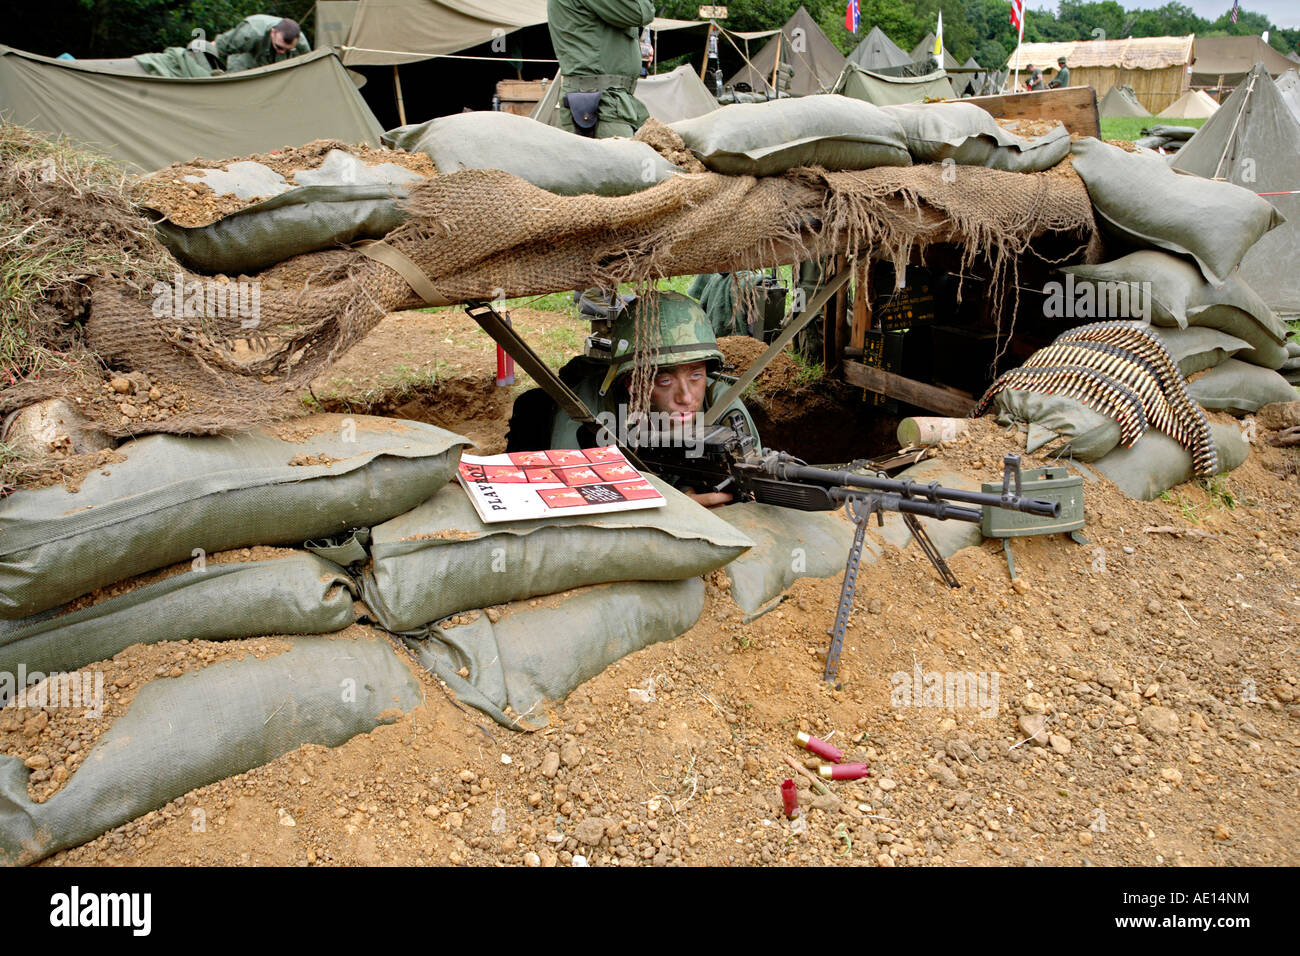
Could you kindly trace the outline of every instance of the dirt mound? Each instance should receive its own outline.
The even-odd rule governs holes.
[[[1018,119],[996,118],[995,122],[1003,129],[1015,135],[1029,139],[1033,139],[1049,133],[1060,125],[1058,121],[1038,119]]]
[[[224,168],[234,162],[255,162],[264,165],[294,184],[296,172],[318,168],[331,150],[338,149],[350,153],[369,165],[396,164],[428,178],[436,175],[436,168],[426,154],[375,148],[365,144],[348,144],[335,140],[316,140],[302,146],[285,148],[268,153],[218,160],[193,159],[186,163],[177,163],[137,179],[131,186],[132,196],[142,205],[159,211],[175,224],[185,227],[202,226],[270,197],[241,198],[230,194],[216,194],[206,183],[186,181],[186,177],[195,175],[204,170]]]
[[[671,163],[690,173],[700,173],[708,171],[705,166],[685,144],[680,135],[663,123],[652,118],[647,120],[637,132],[634,139],[649,145]]]
[[[801,367],[783,350],[760,374],[755,383],[761,393],[771,393],[801,389],[804,384],[801,380]],[[737,374],[743,373],[760,357],[768,346],[760,340],[749,336],[727,336],[719,339],[718,343],[729,365],[734,367]]]

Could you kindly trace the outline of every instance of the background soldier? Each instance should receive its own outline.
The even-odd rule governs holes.
[[[310,44],[302,33],[298,23],[293,20],[266,15],[253,15],[246,18],[236,27],[217,36],[215,42],[218,53],[226,57],[226,72],[234,72],[272,64],[310,51]]]
[[[618,136],[631,137],[649,116],[645,106],[633,95],[641,67],[640,31],[655,18],[652,0],[548,0],[548,28],[561,71],[561,128],[595,138]]]

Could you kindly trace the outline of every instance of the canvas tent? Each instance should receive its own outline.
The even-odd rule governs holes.
[[[346,43],[354,19],[360,4],[359,0],[317,0],[314,9],[314,25],[313,48],[318,49],[342,46]]]
[[[1171,160],[1172,168],[1208,178],[1224,178],[1257,193],[1300,190],[1300,118],[1295,117],[1262,64],[1251,70],[1221,107]],[[1288,221],[1264,235],[1247,253],[1240,266],[1240,275],[1275,311],[1294,316],[1300,312],[1300,210],[1300,195],[1265,196]]]
[[[770,90],[772,74],[777,64],[778,48],[780,52],[780,62],[793,68],[793,75],[788,92],[792,95],[805,95],[828,92],[833,88],[846,60],[802,5],[775,36],[768,41],[750,61],[730,78],[729,85],[745,82],[755,91]]]
[[[913,58],[893,42],[879,27],[875,26],[854,49],[848,56],[848,60],[865,70],[882,73],[890,73],[900,69],[907,70],[911,68]]]
[[[1236,87],[1257,63],[1263,63],[1270,76],[1277,77],[1294,66],[1286,57],[1256,35],[1213,37],[1198,38],[1196,42],[1196,55],[1192,68],[1191,85],[1195,87]]]
[[[1022,83],[1027,65],[1032,64],[1041,69],[1055,68],[1059,57],[1066,57],[1072,86],[1090,86],[1099,91],[1115,86],[1130,86],[1144,108],[1153,113],[1163,109],[1182,95],[1189,87],[1190,68],[1198,41],[1191,35],[1179,37],[1151,37],[1102,40],[1035,43],[1022,43],[1010,57],[1006,68],[1011,71],[1019,69]]]
[[[1210,96],[1202,90],[1189,90],[1175,102],[1166,108],[1158,115],[1162,118],[1207,118],[1213,115],[1219,108],[1219,104]]]
[[[1300,120],[1300,74],[1295,70],[1291,70],[1279,77],[1275,84],[1280,94],[1295,116]]]
[[[719,108],[719,104],[691,66],[683,65],[667,73],[645,77],[638,80],[634,95],[645,104],[651,117],[666,124],[698,116]],[[556,108],[560,98],[560,83],[552,82],[547,85],[546,93],[530,113],[531,118],[557,127],[560,115]]]
[[[174,78],[130,75],[89,66],[83,62],[58,60],[0,46],[0,111],[10,121],[88,145],[146,172],[198,156],[217,157],[256,153],[324,138],[379,145],[382,130],[333,50],[319,50],[278,64],[212,78]]]
[[[1098,113],[1100,118],[1126,117],[1148,117],[1152,115],[1141,105],[1133,91],[1129,87],[1112,86],[1098,104]]]
[[[833,92],[862,100],[880,106],[922,102],[933,99],[953,99],[955,95],[952,84],[944,71],[939,71],[918,77],[904,76],[888,76],[863,70],[852,63],[847,62],[835,86]]]
[[[937,36],[931,31],[917,45],[910,55],[914,63],[925,65],[934,55],[933,51]],[[950,71],[963,69],[961,65],[946,48],[942,46],[939,67]]]

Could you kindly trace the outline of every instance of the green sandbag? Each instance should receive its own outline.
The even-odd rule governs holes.
[[[1207,409],[1222,410],[1238,416],[1254,413],[1260,406],[1276,402],[1288,402],[1300,399],[1294,387],[1278,372],[1230,359],[1204,373],[1189,384],[1187,388],[1190,397]]]
[[[1003,426],[1023,422],[1034,424],[1048,432],[1028,452],[1056,440],[1052,435],[1067,439],[1066,445],[1055,451],[1057,455],[1083,461],[1093,461],[1107,454],[1120,442],[1120,429],[1118,423],[1108,416],[1072,398],[1022,390],[1008,389],[998,393],[994,400],[998,411],[996,421]]]
[[[1185,378],[1198,372],[1219,365],[1250,346],[1243,340],[1214,328],[1196,326],[1184,329],[1174,328],[1154,328],[1175,361],[1180,372]]]
[[[408,631],[459,612],[605,582],[640,580],[678,580],[707,573],[729,562],[753,544],[750,540],[717,516],[658,479],[650,479],[668,503],[660,508],[489,524],[482,522],[460,484],[452,482],[412,511],[372,528],[372,566],[363,579],[364,601],[385,629]]]
[[[107,660],[132,644],[151,644],[169,640],[218,640],[280,634],[321,634],[340,630],[353,623],[353,583],[341,567],[309,553],[273,560],[194,565],[193,569],[61,616],[47,612],[32,619],[0,622],[0,673],[17,673],[20,663],[30,672],[72,671],[93,662]]]
[[[959,165],[972,165],[1013,172],[1036,172],[1054,167],[1070,153],[1070,136],[1064,125],[1058,123],[1052,131],[1031,139],[1018,136],[1000,127],[987,111],[972,103],[915,103],[881,108],[898,120],[904,131],[908,148],[914,161],[936,163],[950,160]]]
[[[1119,447],[1095,463],[1094,467],[1118,486],[1121,491],[1130,497],[1145,501],[1153,500],[1168,489],[1191,479],[1194,473],[1191,454],[1175,440],[1157,429],[1150,429],[1130,448]],[[1230,425],[1211,424],[1211,433],[1217,453],[1221,474],[1233,470],[1244,462],[1249,452],[1249,445],[1238,429]]]
[[[1100,225],[1113,237],[1139,248],[1159,248],[1194,257],[1207,281],[1221,283],[1238,265],[1248,249],[1269,230],[1285,221],[1269,202],[1234,184],[1175,174],[1162,158],[1132,153],[1090,137],[1078,140],[1072,147],[1074,169],[1084,181]]]
[[[777,596],[800,578],[842,575],[854,535],[854,526],[839,512],[803,512],[755,502],[745,502],[717,509],[716,513],[755,542],[754,547],[724,567],[731,582],[731,598],[743,612],[752,613]],[[873,562],[881,549],[875,541],[867,538],[861,560]]]
[[[250,657],[237,661],[216,663],[180,677],[155,679],[141,688],[125,713],[112,724],[62,789],[43,803],[32,803],[26,787],[30,771],[16,757],[0,756],[0,865],[24,865],[83,842],[160,807],[192,790],[261,766],[306,743],[334,747],[395,718],[392,709],[409,710],[421,703],[422,686],[381,636],[358,640],[322,637],[298,639],[290,651],[265,661]]]
[[[1131,314],[1104,317],[1148,320],[1154,326],[1183,328],[1196,327],[1213,328],[1244,341],[1249,347],[1238,352],[1235,358],[1275,370],[1285,361],[1287,328],[1254,290],[1234,273],[1220,285],[1206,281],[1199,269],[1185,259],[1158,250],[1142,250],[1105,264],[1070,266],[1062,270],[1083,279],[1101,283],[1126,285],[1137,282],[1141,296],[1130,298]]]
[[[1291,358],[1300,357],[1300,341],[1292,340],[1288,340],[1286,343],[1286,349],[1288,357]]]
[[[909,166],[912,162],[899,121],[877,106],[844,96],[829,94],[750,104],[734,104],[670,126],[711,171],[732,175],[771,176],[795,167],[816,165],[830,171],[867,169],[879,166]]]
[[[414,507],[448,482],[469,440],[424,423],[361,416],[319,415],[229,436],[182,437],[158,434],[122,444],[117,450],[127,459],[87,476],[76,495],[59,486],[19,491],[0,501],[0,618],[11,619],[39,613],[109,583],[190,559],[197,548],[209,553],[254,545],[296,544],[383,522]],[[329,464],[290,464],[315,459]]]
[[[473,622],[449,627],[450,621],[431,628],[425,638],[404,638],[422,663],[444,681],[460,700],[481,710],[499,722],[514,729],[538,729],[548,724],[544,704],[560,699],[622,657],[651,644],[675,638],[693,627],[703,610],[706,591],[701,578],[670,582],[635,581],[594,586],[506,606],[494,624],[482,611]],[[468,669],[468,679],[459,675],[462,668]]]
[[[579,136],[531,119],[506,112],[479,111],[440,117],[421,124],[400,127],[383,135],[384,145],[428,154],[442,175],[468,169],[496,169],[511,173],[540,188],[561,195],[628,195],[655,185],[682,171],[645,143],[620,138],[598,139]]]

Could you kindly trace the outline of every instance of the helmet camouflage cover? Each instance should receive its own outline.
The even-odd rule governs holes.
[[[613,368],[610,380],[615,380],[633,371],[635,360],[636,323],[642,317],[651,322],[658,319],[657,347],[652,355],[658,367],[668,367],[695,362],[712,363],[713,370],[724,364],[724,357],[718,346],[710,320],[694,300],[680,293],[665,291],[651,293],[640,297],[621,312],[611,328],[612,358]]]

